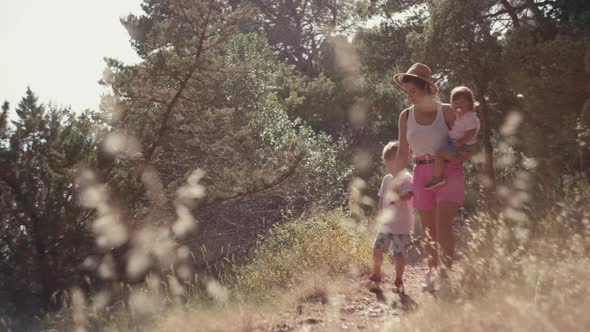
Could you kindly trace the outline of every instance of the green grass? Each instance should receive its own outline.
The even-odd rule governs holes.
[[[252,260],[247,264],[237,269],[236,274],[236,288],[238,292],[249,298],[269,294],[269,290],[285,288],[301,282],[311,273],[331,275],[341,273],[358,272],[366,268],[371,254],[369,233],[364,225],[358,225],[351,220],[340,210],[329,212],[323,212],[294,220],[285,224],[279,225],[271,229],[267,237],[257,245]]]

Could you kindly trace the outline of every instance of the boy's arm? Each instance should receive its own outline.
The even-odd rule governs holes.
[[[463,137],[454,141],[453,140],[453,145],[457,147],[465,144],[473,138],[477,131],[477,128],[473,128],[473,129],[468,130]]]
[[[377,195],[378,195],[379,199],[379,207],[378,205],[379,211],[383,209],[383,199],[385,195],[386,197],[386,177],[384,177],[381,184],[380,188]]]

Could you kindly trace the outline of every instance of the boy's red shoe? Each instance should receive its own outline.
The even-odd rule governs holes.
[[[369,280],[375,283],[380,283],[382,281],[381,277],[378,276],[374,274],[370,274],[372,275],[369,278]]]
[[[403,282],[401,279],[397,279],[394,281],[394,285],[396,288],[396,292],[402,294],[406,293],[405,292]]]

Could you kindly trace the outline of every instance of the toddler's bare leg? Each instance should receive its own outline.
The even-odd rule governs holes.
[[[379,249],[375,248],[373,250],[373,274],[379,278],[381,278],[382,274],[381,273],[381,268],[383,261],[383,253],[384,252]]]
[[[399,256],[395,257],[395,267],[396,275],[395,279],[400,281],[403,280],[403,275],[406,263],[405,260],[406,259],[402,256]]]
[[[445,160],[451,159],[448,150],[444,149],[440,149],[442,150],[437,151],[435,158],[434,169],[434,174],[432,174],[436,177],[443,177],[444,165]]]

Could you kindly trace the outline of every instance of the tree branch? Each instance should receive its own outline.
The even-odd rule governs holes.
[[[207,31],[207,26],[208,26],[212,10],[211,4],[208,8],[208,12],[202,25],[202,29],[199,44],[195,58],[195,62],[185,77],[176,93],[168,105],[166,110],[162,118],[162,124],[159,129],[155,140],[146,152],[143,161],[146,163],[150,161],[154,152],[159,145],[166,131],[170,116],[180,97],[199,65],[199,60],[202,53]]]
[[[236,193],[232,195],[224,197],[218,197],[214,199],[208,201],[203,204],[205,206],[209,206],[226,202],[228,201],[241,199],[248,196],[259,194],[280,185],[293,175],[294,175],[300,163],[303,159],[303,155],[301,154],[296,157],[296,158],[292,165],[290,166],[288,170],[275,179],[269,183],[265,183],[256,187],[252,190],[247,192],[240,193]]]
[[[482,16],[482,18],[492,18],[506,14],[508,14],[512,17],[513,13],[515,15],[527,9],[530,5],[526,3],[523,3],[517,6],[512,6],[508,1],[504,0],[500,0],[500,4],[505,8],[494,13],[487,14]],[[551,0],[546,1],[537,3],[533,3],[536,8],[555,3]],[[504,4],[505,1],[509,7],[506,7]]]
[[[508,1],[509,0],[500,0],[500,2],[507,12],[511,19],[514,26],[515,27],[520,27],[520,22],[518,18],[518,16],[515,9]]]

